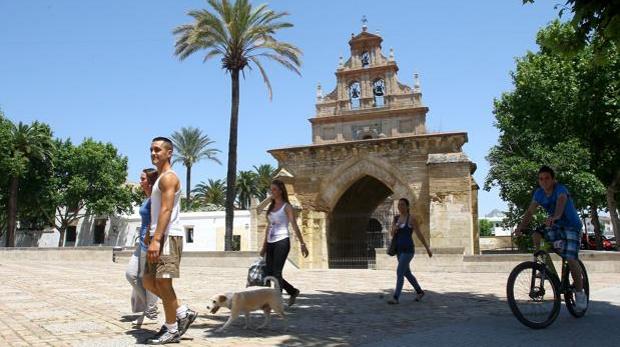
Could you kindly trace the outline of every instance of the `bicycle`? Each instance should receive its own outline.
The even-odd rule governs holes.
[[[585,266],[579,259],[578,262],[582,271],[583,287],[586,297],[586,308],[580,312],[575,306],[575,289],[566,258],[562,260],[562,266],[561,281],[547,251],[539,250],[534,253],[534,261],[526,261],[516,266],[509,275],[507,285],[507,297],[510,308],[517,319],[523,324],[534,329],[543,329],[552,324],[559,314],[561,305],[560,294],[563,294],[566,306],[571,315],[577,318],[585,316],[589,303],[589,282]],[[545,226],[541,226],[533,230],[524,231],[524,236],[536,232],[544,231]],[[559,255],[557,249],[552,250]]]

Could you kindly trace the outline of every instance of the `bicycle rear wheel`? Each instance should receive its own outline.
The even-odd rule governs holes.
[[[507,296],[509,305],[516,318],[523,324],[534,329],[541,329],[546,327],[552,323],[557,317],[560,311],[561,298],[560,296],[558,279],[553,275],[542,265],[535,262],[525,262],[516,266],[511,273],[508,279],[507,286]]]
[[[578,260],[580,266],[582,271],[583,284],[583,288],[586,295],[586,308],[581,311],[576,309],[575,304],[575,299],[574,295],[575,291],[574,280],[571,275],[568,275],[570,283],[564,294],[564,298],[566,306],[570,314],[577,318],[580,318],[584,316],[589,306],[589,282],[587,272],[585,267],[581,260]]]

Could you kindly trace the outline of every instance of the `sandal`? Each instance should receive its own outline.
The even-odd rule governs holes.
[[[425,292],[423,291],[419,293],[417,293],[415,300],[417,302],[421,301],[422,297],[425,295]]]
[[[398,299],[394,298],[392,298],[388,300],[387,303],[392,305],[396,304],[400,304],[399,303]]]

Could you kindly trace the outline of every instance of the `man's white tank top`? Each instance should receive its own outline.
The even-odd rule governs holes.
[[[151,218],[150,235],[153,236],[156,229],[162,204],[162,193],[159,187],[160,180],[164,175],[171,174],[176,175],[175,171],[169,170],[159,175],[153,187],[151,197]],[[181,188],[179,190],[175,192],[173,206],[169,223],[164,232],[166,236],[185,236],[180,221],[180,206]]]
[[[270,223],[268,239],[268,243],[273,243],[285,239],[289,237],[289,233],[288,226],[289,222],[288,217],[285,210],[286,210],[287,203],[284,203],[282,207],[278,211],[273,211],[268,214],[268,218]]]

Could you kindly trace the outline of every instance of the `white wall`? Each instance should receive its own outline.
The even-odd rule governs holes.
[[[607,237],[612,237],[614,236],[613,225],[612,225],[610,217],[606,216],[599,216],[599,222],[602,228],[604,229],[603,234]],[[585,218],[585,223],[584,227],[587,231],[587,232],[591,234],[594,233],[594,227],[591,223],[591,219],[588,217],[589,218]],[[583,224],[583,219],[582,222]]]
[[[223,247],[218,247],[217,242],[217,235],[225,226],[225,211],[218,211],[216,212],[193,212],[181,213],[181,224],[186,231],[188,227],[193,227],[193,243],[188,243],[188,238],[184,237],[184,251],[215,251]],[[241,234],[242,242],[244,237],[249,237],[250,223],[250,211],[235,211],[234,223],[233,228],[236,234]],[[248,233],[242,233],[246,225],[248,225]]]
[[[189,244],[186,233],[184,239],[184,251],[210,251],[223,250],[223,238],[225,226],[225,212],[220,210],[215,212],[184,212],[180,214],[181,224],[185,232],[189,227],[193,228],[193,242]],[[105,233],[104,246],[134,247],[139,234],[141,219],[136,208],[133,215],[113,216],[106,220]],[[43,232],[26,232],[18,231],[16,237],[16,246],[21,247],[58,247],[59,231],[51,229]],[[64,247],[97,246],[94,242],[94,234],[95,220],[104,218],[87,216],[78,221],[76,228],[77,232],[76,242],[67,242]],[[241,235],[241,250],[247,250],[247,245],[251,244],[250,240],[251,226],[251,219],[250,210],[235,211],[234,226],[234,235]]]
[[[510,236],[514,228],[510,229],[505,228],[501,226],[503,219],[503,217],[486,217],[484,218],[480,218],[479,221],[485,219],[483,220],[487,220],[493,224],[492,233],[492,235],[497,236]]]

